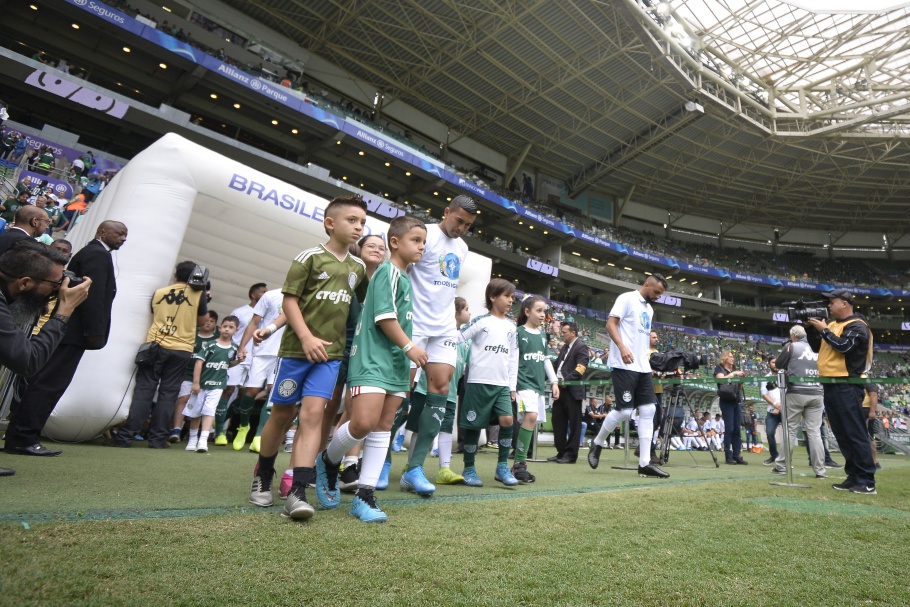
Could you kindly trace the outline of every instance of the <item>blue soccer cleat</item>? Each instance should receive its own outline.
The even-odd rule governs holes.
[[[483,483],[477,474],[476,467],[472,466],[465,468],[462,474],[464,478],[464,484],[473,487],[482,487]]]
[[[386,490],[389,485],[389,479],[391,464],[391,462],[386,461],[383,465],[379,478],[376,484],[376,490]]]
[[[349,514],[366,523],[382,523],[386,521],[388,517],[378,506],[372,491],[363,495],[359,494],[354,497]]]
[[[427,497],[432,496],[436,488],[426,477],[422,467],[417,467],[412,470],[406,471],[400,480],[400,488],[404,491],[411,491],[422,497]]]
[[[337,482],[339,465],[333,466],[325,461],[325,450],[316,455],[316,490],[317,498],[323,508],[328,509],[336,508],[340,503],[340,493]]]
[[[514,486],[520,484],[520,482],[511,472],[507,464],[498,464],[494,477],[494,480],[501,482],[507,486]]]

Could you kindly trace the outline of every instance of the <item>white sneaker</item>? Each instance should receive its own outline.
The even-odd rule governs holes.
[[[199,453],[208,453],[207,440],[205,441],[200,440],[197,445],[196,448],[196,452]]]
[[[293,442],[286,442],[284,448],[284,452],[287,453],[292,453],[293,451]]]
[[[187,451],[197,451],[198,439],[199,438],[195,439],[190,438],[185,449]]]

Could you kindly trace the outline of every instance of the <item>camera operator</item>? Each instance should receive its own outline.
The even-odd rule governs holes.
[[[780,391],[776,381],[771,381],[761,386],[760,393],[763,399],[768,403],[767,412],[765,419],[765,430],[767,437],[769,448],[769,458],[763,462],[763,465],[768,466],[774,465],[779,456],[776,438],[776,432],[782,421]],[[774,356],[769,356],[767,360],[769,366],[772,373],[776,375],[778,368]]]
[[[818,372],[821,377],[860,377],[872,364],[872,335],[863,317],[854,313],[854,296],[849,290],[839,289],[823,294],[829,299],[828,306],[831,322],[816,318],[809,318],[806,323],[812,329],[808,334],[808,342],[814,352],[818,353]],[[846,461],[845,468],[847,479],[842,483],[834,484],[832,488],[862,494],[876,494],[874,461],[871,456],[864,412],[862,406],[864,388],[857,384],[823,384],[824,403],[832,429]]]
[[[78,287],[68,288],[69,280],[63,273],[66,257],[56,250],[35,241],[28,239],[16,243],[0,257],[0,363],[21,378],[31,377],[41,370],[61,341],[70,317],[78,306],[87,298],[92,281],[88,278]],[[56,309],[39,334],[30,339],[19,325],[32,323],[41,313],[54,293],[59,297]],[[13,474],[12,470],[1,468],[0,476]]]
[[[788,379],[786,393],[788,438],[791,450],[797,445],[797,428],[801,420],[804,424],[805,432],[810,449],[810,462],[817,478],[826,478],[824,456],[820,430],[822,422],[823,400],[821,385],[815,382],[793,382]],[[788,376],[809,377],[818,375],[818,356],[811,349],[808,343],[806,330],[800,325],[794,325],[789,332],[791,342],[785,345],[775,362],[775,366],[785,370]],[[785,474],[787,462],[782,458],[778,458],[774,473]]]

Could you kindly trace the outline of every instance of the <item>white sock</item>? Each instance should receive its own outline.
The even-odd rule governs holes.
[[[593,442],[599,446],[603,446],[605,438],[608,437],[621,422],[630,419],[632,409],[623,409],[617,410],[615,409],[610,411],[605,419],[601,428]]]
[[[370,487],[374,489],[377,483],[384,463],[391,439],[391,435],[390,431],[373,431],[364,439],[363,455],[359,479],[359,484],[360,488]]]
[[[654,430],[653,425],[654,416],[656,411],[656,407],[653,403],[649,405],[642,405],[638,407],[638,411],[639,415],[637,424],[639,436],[643,436],[647,437],[652,436]],[[640,448],[639,463],[639,467],[644,467],[650,465],[650,453],[647,444],[642,444]]]
[[[206,443],[210,434],[210,431],[201,431],[199,435],[199,439],[198,442],[201,443]]]
[[[450,467],[452,454],[452,445],[453,437],[452,433],[446,433],[440,432],[438,439],[439,461],[439,467],[442,468]]]
[[[333,437],[326,450],[329,461],[333,463],[340,463],[348,451],[355,446],[360,443],[362,439],[354,437],[349,433],[349,422],[345,422],[342,426],[335,431]]]
[[[346,468],[357,463],[358,459],[358,456],[345,455],[342,462],[344,468]]]
[[[673,436],[675,437],[671,437],[671,445],[678,448],[683,446],[683,444],[680,438]]]
[[[290,429],[286,434],[286,443],[293,444],[294,438],[296,433],[296,429]]]
[[[191,428],[189,432],[188,439],[189,441],[194,442],[198,442],[199,436],[199,429],[193,429]]]

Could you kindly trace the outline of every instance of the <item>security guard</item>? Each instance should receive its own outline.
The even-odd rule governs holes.
[[[853,311],[854,295],[846,289],[837,289],[823,295],[829,299],[828,307],[831,323],[815,318],[806,321],[810,330],[807,337],[812,350],[818,353],[818,369],[820,377],[859,377],[871,367],[872,361],[873,338],[864,318]],[[872,495],[876,494],[874,462],[871,455],[862,404],[865,392],[861,384],[824,384],[824,402],[832,429],[846,461],[845,468],[847,476],[846,482],[834,484],[834,489]]]

